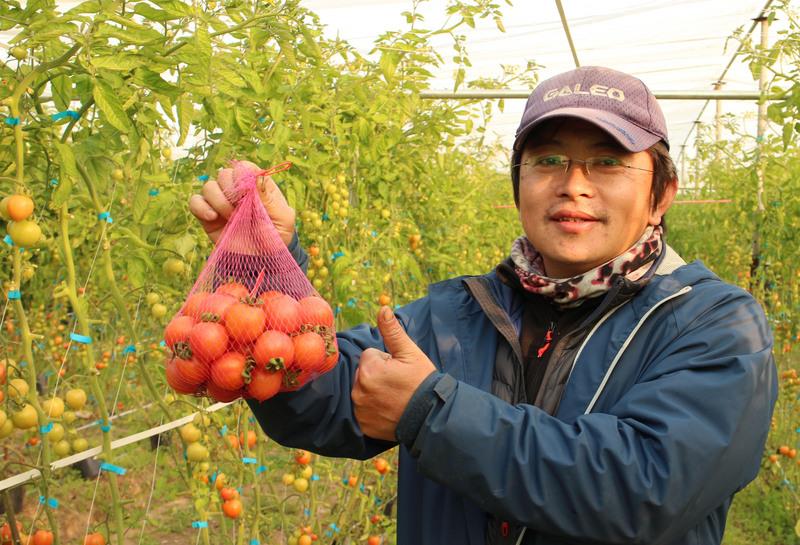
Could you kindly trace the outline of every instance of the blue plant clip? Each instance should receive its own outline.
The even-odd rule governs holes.
[[[319,481],[320,479],[319,475],[317,474],[312,474],[311,479],[313,481]]]
[[[256,458],[248,457],[244,457],[243,456],[242,461],[244,464],[257,464],[257,462],[258,462]]]
[[[254,538],[250,540],[250,545],[260,545],[260,541],[257,539]]]
[[[334,308],[334,315],[337,316],[341,313],[341,307],[342,306],[338,305]]]
[[[322,221],[329,221],[330,219],[329,215],[327,213],[323,213],[322,217]]]
[[[7,125],[14,126],[18,125],[20,123],[20,119],[15,117],[5,117],[5,122]]]
[[[19,290],[10,290],[8,293],[8,299],[11,300],[18,300],[21,298],[21,294]]]
[[[199,181],[204,182],[208,181],[209,179],[210,178],[208,174],[202,174],[204,175],[199,175],[198,178]]]
[[[332,255],[332,261],[336,261],[339,257],[343,257],[345,254],[346,253],[342,251],[338,251],[333,254]]]
[[[40,495],[39,498],[39,503],[43,505],[47,502],[47,505],[54,509],[59,507],[59,502],[54,498],[44,498],[46,497]]]
[[[377,237],[378,235],[377,231],[373,230],[370,233],[371,236],[373,237]]]
[[[109,422],[108,424],[104,424],[100,426],[100,429],[104,432],[109,432],[112,426]]]
[[[92,343],[92,339],[90,336],[86,336],[71,332],[70,335],[70,339],[76,342],[84,344],[90,344]]]
[[[53,422],[49,422],[49,423],[45,425],[40,427],[40,431],[42,435],[49,433],[53,428]]]
[[[11,246],[15,245],[13,243],[13,241],[10,236],[10,235],[7,234],[3,239],[3,240],[7,245]]]
[[[80,116],[78,112],[71,110],[64,110],[66,111],[59,112],[50,116],[53,121],[58,121],[67,117],[77,120]]]
[[[304,510],[304,516],[309,517],[311,513],[310,514],[310,509],[306,508]]]
[[[156,196],[159,194],[159,190],[157,188],[153,188],[148,191],[148,195],[152,197]]]
[[[99,220],[104,220],[108,223],[113,223],[113,217],[112,219],[109,212],[102,212],[97,215],[97,216]]]
[[[122,352],[123,355],[130,353],[134,353],[137,351],[136,350],[135,346],[131,344],[125,347]]]
[[[56,178],[52,178],[54,179],[51,179],[49,183],[50,183],[51,186],[57,186],[59,182],[58,181]]]
[[[193,529],[194,528],[200,529],[203,528],[208,528],[208,522],[206,521],[193,521],[191,524]]]
[[[220,430],[220,435],[224,435],[226,434],[228,430],[228,426],[224,424]]]
[[[256,470],[256,473],[257,475],[262,473],[268,470],[268,467],[264,465],[260,465]]]
[[[167,346],[165,341],[163,339],[161,342],[160,340],[159,346],[162,347],[162,348]]]
[[[101,470],[109,471],[115,473],[119,475],[125,475],[127,469],[105,462],[104,462],[99,465]]]
[[[354,298],[349,298],[346,304],[346,305],[351,308],[355,307],[357,302],[358,301]]]

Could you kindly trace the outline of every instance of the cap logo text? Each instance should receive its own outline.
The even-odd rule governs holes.
[[[604,96],[622,102],[625,100],[624,92],[620,89],[597,84],[591,85],[588,90],[582,90],[580,83],[576,83],[573,87],[565,86],[547,91],[543,96],[543,101],[546,102],[554,98],[559,97],[577,95],[583,95]]]

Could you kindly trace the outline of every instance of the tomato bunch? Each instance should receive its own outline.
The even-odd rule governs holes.
[[[256,297],[241,283],[230,281],[221,285],[213,292],[197,292],[189,296],[179,314],[170,321],[164,332],[164,341],[172,353],[165,367],[167,382],[178,393],[196,395],[205,394],[217,401],[229,402],[241,397],[263,401],[282,391],[296,390],[313,378],[330,370],[338,360],[338,349],[334,332],[334,315],[329,304],[322,297],[312,296],[297,299],[277,291],[267,291]]]
[[[8,221],[7,228],[7,232],[14,244],[23,248],[36,246],[42,237],[42,231],[38,224],[34,221],[29,219],[34,210],[34,201],[27,195],[16,194],[3,198],[0,202],[0,218]]]

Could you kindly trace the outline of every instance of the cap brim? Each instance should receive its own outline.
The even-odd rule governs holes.
[[[663,139],[659,136],[651,133],[617,115],[608,112],[587,108],[561,108],[547,113],[539,117],[520,130],[515,138],[514,150],[518,152],[532,131],[545,121],[555,118],[563,117],[581,119],[593,124],[610,135],[624,148],[632,152],[644,151]]]

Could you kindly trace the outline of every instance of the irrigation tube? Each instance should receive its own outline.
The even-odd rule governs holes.
[[[117,449],[148,438],[181,426],[192,421],[199,412],[195,412],[178,419],[159,426],[118,439],[111,442],[111,450]],[[52,470],[60,469],[78,462],[95,456],[102,453],[102,447],[98,446],[52,462],[50,466]],[[39,477],[42,473],[37,469],[33,469],[0,481],[0,491],[14,487]],[[214,412],[232,404],[219,402],[207,408],[205,412]]]

